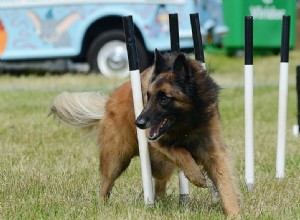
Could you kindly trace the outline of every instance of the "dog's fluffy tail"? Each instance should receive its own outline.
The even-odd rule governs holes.
[[[104,111],[105,105],[108,99],[108,96],[97,92],[79,92],[75,93],[63,92],[56,97],[53,102],[51,106],[51,113],[56,117],[62,122],[66,124],[71,126],[83,128],[90,129],[94,128],[104,116]]]

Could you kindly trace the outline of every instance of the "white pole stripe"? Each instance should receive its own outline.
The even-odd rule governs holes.
[[[279,93],[278,114],[278,135],[277,144],[276,165],[276,178],[280,178],[278,179],[284,178],[285,160],[286,138],[286,129],[287,109],[288,87],[288,75],[289,67],[288,63],[284,62],[280,62],[280,70],[279,89]]]
[[[254,185],[254,136],[253,119],[254,121],[253,112],[253,84],[254,86],[253,77],[253,65],[245,65],[244,74],[245,74],[244,78],[245,88],[245,182],[247,187],[250,191],[253,189]]]

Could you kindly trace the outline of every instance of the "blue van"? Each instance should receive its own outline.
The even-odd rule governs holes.
[[[192,34],[190,25],[189,14],[197,12],[198,1],[194,0],[113,0],[107,1],[99,0],[0,0],[1,11],[0,18],[0,60],[5,61],[47,60],[61,58],[69,58],[76,62],[88,62],[91,71],[99,72],[106,76],[124,77],[128,76],[127,54],[124,40],[122,16],[132,15],[135,27],[136,38],[138,49],[140,67],[142,70],[148,66],[155,48],[164,51],[170,50],[170,43],[168,13],[178,13],[180,36],[180,45],[183,50],[193,47]]]

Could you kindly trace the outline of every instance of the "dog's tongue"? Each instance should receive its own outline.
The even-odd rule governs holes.
[[[160,135],[160,131],[161,125],[165,122],[161,121],[157,126],[151,128],[149,132],[149,136],[148,136],[150,140],[154,140]]]
[[[149,132],[149,139],[151,140],[155,140],[156,138],[157,136],[158,138],[160,127],[158,126],[154,126],[156,127],[151,128]]]

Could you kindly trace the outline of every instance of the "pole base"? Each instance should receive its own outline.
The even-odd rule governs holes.
[[[293,128],[293,133],[294,137],[298,137],[299,135],[299,125],[294,125]]]
[[[253,183],[250,183],[246,184],[246,185],[248,193],[249,192],[253,192],[254,190],[254,184]]]
[[[179,199],[179,203],[182,205],[186,205],[189,201],[189,194],[180,194]]]
[[[211,199],[214,204],[216,204],[218,201],[219,203],[220,197],[219,193],[216,187],[211,180],[211,179],[208,178],[208,182],[211,194]]]
[[[278,181],[282,181],[284,178],[284,174],[276,174],[276,178]]]

